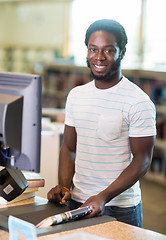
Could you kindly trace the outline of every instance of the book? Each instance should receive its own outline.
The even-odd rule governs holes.
[[[54,215],[51,216],[46,218],[40,222],[35,226],[38,228],[46,228],[51,226],[52,225],[73,220],[76,220],[92,212],[93,211],[93,207],[91,205],[89,206],[82,207],[72,210],[62,213]]]
[[[40,175],[40,174],[33,172],[27,172],[23,171],[23,173],[28,183],[28,188],[35,188],[44,187],[45,183],[44,177],[43,179]]]
[[[24,200],[30,198],[35,197],[35,191],[30,191],[32,192],[25,192],[20,195],[11,201],[7,201],[7,200],[0,196],[0,205],[12,204],[13,203]]]
[[[37,187],[32,188],[34,187],[27,187],[24,192],[25,193],[31,192],[35,192],[39,191],[39,188]]]

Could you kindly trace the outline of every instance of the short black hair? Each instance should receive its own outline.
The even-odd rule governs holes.
[[[126,32],[123,26],[118,22],[114,20],[110,19],[101,19],[96,21],[90,25],[86,32],[85,41],[85,45],[88,46],[89,39],[91,34],[94,32],[102,30],[113,34],[116,38],[117,39],[117,43],[120,49],[123,50],[124,50],[127,43],[128,42]]]

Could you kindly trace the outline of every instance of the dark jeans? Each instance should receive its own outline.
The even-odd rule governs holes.
[[[111,216],[115,218],[119,221],[132,225],[140,227],[142,227],[142,202],[140,202],[137,206],[129,207],[121,208],[123,207],[111,206],[107,206],[105,207],[103,215],[107,215]],[[76,201],[71,199],[68,203],[68,206],[70,210],[76,209],[82,205],[82,203]]]

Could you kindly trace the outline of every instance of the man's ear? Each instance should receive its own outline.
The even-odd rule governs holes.
[[[124,48],[121,52],[121,60],[122,60],[125,54],[126,50],[126,48]]]

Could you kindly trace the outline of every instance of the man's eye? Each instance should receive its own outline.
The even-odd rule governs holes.
[[[88,49],[92,52],[96,52],[96,50],[97,49],[93,48]]]
[[[112,49],[106,49],[105,52],[108,53],[113,53],[116,52]]]

